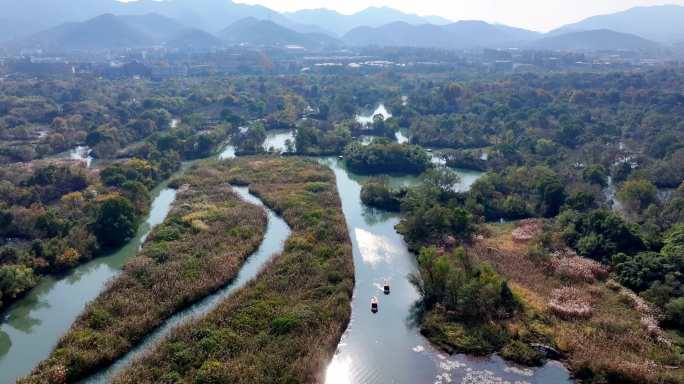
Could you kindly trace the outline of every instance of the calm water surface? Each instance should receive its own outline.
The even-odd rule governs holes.
[[[178,313],[167,320],[164,325],[148,336],[138,346],[109,368],[82,382],[87,383],[108,383],[119,372],[134,360],[150,350],[159,340],[168,335],[172,329],[195,317],[203,315],[214,309],[220,302],[245,285],[259,273],[267,262],[274,256],[282,252],[284,248],[284,244],[290,234],[290,228],[282,219],[264,205],[260,200],[249,193],[247,188],[240,188],[234,187],[233,190],[239,194],[242,199],[248,202],[265,208],[268,215],[268,224],[264,239],[258,250],[248,258],[235,279],[229,284],[217,292],[207,297],[185,310]]]
[[[351,322],[326,373],[326,384],[354,383],[570,383],[567,371],[558,363],[552,362],[541,368],[520,368],[506,363],[498,357],[476,358],[460,355],[449,356],[434,349],[419,333],[412,315],[419,295],[406,276],[417,269],[415,258],[394,228],[399,221],[398,215],[365,208],[360,200],[361,183],[367,178],[349,173],[341,161],[334,159],[321,159],[322,163],[331,167],[335,173],[345,216],[353,244],[356,280]],[[58,279],[46,279],[24,299],[15,304],[4,314],[0,328],[0,383],[10,382],[29,371],[50,352],[60,336],[65,332],[86,304],[97,296],[106,282],[117,274],[128,258],[134,255],[151,228],[164,220],[175,197],[175,191],[160,187],[148,220],[131,243],[116,253],[81,266],[65,277]],[[220,291],[170,319],[133,351],[110,368],[84,381],[91,383],[106,382],[134,358],[147,351],[172,328],[193,317],[210,311],[223,299],[254,277],[268,260],[280,251],[290,231],[286,224],[268,209],[269,223],[264,242],[244,266],[236,280]],[[286,139],[292,139],[292,132],[269,132],[266,145],[282,150]],[[481,176],[479,172],[456,170],[462,178],[460,189],[465,190]],[[409,186],[417,182],[417,177],[390,177],[391,184],[396,187]],[[373,295],[380,299],[380,312],[374,315],[369,311],[370,299]],[[241,187],[235,190],[247,201],[259,205],[263,204]],[[222,159],[234,158],[234,148],[228,145],[218,157]],[[389,296],[382,295],[383,280],[390,280],[392,292]],[[384,112],[379,108],[372,115]]]
[[[387,213],[364,207],[360,200],[360,190],[364,177],[354,175],[347,171],[342,163],[336,159],[321,160],[334,170],[348,227],[353,244],[356,280],[352,305],[352,319],[338,347],[337,352],[326,373],[326,384],[369,383],[479,383],[542,383],[547,384],[570,383],[567,371],[558,363],[552,362],[539,369],[521,368],[508,364],[498,357],[476,358],[463,355],[450,356],[433,349],[420,333],[412,315],[419,296],[414,287],[408,282],[407,275],[417,270],[416,259],[408,250],[402,238],[394,228],[399,221],[398,215]],[[456,170],[462,177],[461,189],[467,189],[482,173]],[[396,186],[405,186],[416,182],[416,177],[391,177],[391,183]],[[372,314],[370,310],[370,300],[375,295],[380,301],[378,314]],[[383,280],[390,280],[392,294],[384,295],[382,291]]]
[[[104,257],[100,257],[78,267],[61,277],[46,277],[22,299],[10,306],[0,317],[0,383],[11,383],[21,376],[28,374],[39,362],[47,357],[60,337],[66,332],[76,318],[83,310],[86,304],[97,297],[108,281],[119,273],[126,261],[135,254],[150,231],[164,220],[169,212],[176,195],[175,190],[166,188],[165,183],[153,191],[154,200],[149,216],[139,229],[135,238],[116,252]]]
[[[273,130],[267,132],[267,137],[265,141],[263,146],[264,150],[269,151],[271,148],[278,152],[285,152],[287,148],[286,143],[289,140],[294,147],[295,137],[293,130]]]

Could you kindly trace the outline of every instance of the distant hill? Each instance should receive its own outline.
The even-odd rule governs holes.
[[[193,28],[193,29],[184,30],[166,43],[165,46],[178,49],[197,51],[205,51],[221,47],[225,45],[224,42],[217,37],[202,30]]]
[[[145,47],[154,43],[154,38],[126,23],[122,18],[109,14],[105,14],[84,22],[76,23],[68,23],[40,32],[21,42],[24,47],[66,50],[94,50],[116,48]]]
[[[28,36],[37,32],[69,22],[80,22],[104,14],[112,14],[143,15],[153,13],[174,19],[185,25],[216,33],[227,25],[247,17],[270,20],[300,32],[313,32],[322,33],[326,30],[314,25],[302,25],[289,19],[277,12],[262,6],[235,3],[229,0],[141,0],[126,2],[114,0],[0,0],[0,19],[10,20],[16,24],[13,30],[15,37]]]
[[[584,50],[588,51],[611,50],[654,51],[658,50],[662,47],[659,44],[635,35],[603,29],[589,31],[573,32],[544,38],[534,42],[529,45],[530,48],[555,50],[572,50],[577,51]]]
[[[105,14],[83,22],[66,23],[56,27],[45,30],[13,44],[25,48],[41,48],[51,50],[95,50],[129,48],[139,48],[165,44],[174,47],[190,47],[193,43],[202,49],[223,45],[218,38],[198,29],[189,28],[170,18],[156,14],[115,16],[111,14]]]
[[[329,9],[316,9],[302,10],[291,13],[283,14],[290,19],[301,24],[318,25],[341,36],[355,28],[364,26],[369,27],[377,27],[395,22],[402,22],[415,25],[428,24],[442,25],[451,23],[451,21],[438,16],[420,16],[406,13],[387,7],[371,7],[351,15],[345,15]]]
[[[540,38],[544,35],[542,33],[521,28],[513,27],[505,25],[499,24],[494,24],[493,26],[506,34],[507,38],[511,41],[517,41],[522,42],[535,40]]]
[[[457,49],[488,47],[506,47],[520,45],[526,42],[537,38],[542,35],[535,32],[503,26],[490,24],[480,21],[462,21],[441,26],[429,24],[413,25],[404,22],[392,23],[375,28],[367,27],[359,27],[347,33],[342,39],[347,43],[353,45],[401,46],[420,47],[433,47]]]
[[[335,47],[341,44],[338,40],[325,34],[307,33],[301,33],[285,27],[268,20],[261,20],[254,18],[245,18],[234,23],[219,33],[218,36],[224,41],[232,45],[245,44],[261,46],[275,46],[296,45],[308,48]]]
[[[625,11],[612,14],[591,17],[577,23],[564,26],[549,33],[553,35],[557,35],[570,32],[605,29],[637,35],[644,38],[667,44],[684,41],[684,6],[672,5],[665,5],[661,6],[637,7]]]
[[[188,27],[173,19],[154,13],[142,15],[125,15],[117,16],[118,19],[125,23],[150,37],[156,41],[164,41],[179,34],[187,29]]]

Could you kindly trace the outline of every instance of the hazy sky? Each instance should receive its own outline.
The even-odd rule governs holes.
[[[279,11],[289,11],[312,8],[330,8],[342,13],[350,14],[370,6],[389,6],[407,12],[423,15],[439,15],[454,20],[480,19],[490,22],[498,22],[514,26],[537,30],[545,31],[595,15],[615,12],[641,5],[684,4],[684,0],[661,1],[657,0],[419,0],[257,0],[234,0],[238,3],[260,4]]]

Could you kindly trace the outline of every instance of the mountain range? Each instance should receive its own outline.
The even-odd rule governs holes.
[[[224,29],[215,35],[198,28],[189,27],[173,19],[156,14],[136,15],[121,15],[106,14],[81,22],[69,22],[32,35],[12,43],[18,48],[44,49],[50,51],[66,50],[73,51],[138,48],[157,46],[204,51],[230,45],[273,46],[282,46],[295,45],[311,49],[332,48],[339,46],[342,42],[325,34],[298,32],[268,20],[261,20],[251,17],[239,20]]]
[[[303,33],[287,28],[272,21],[253,18],[245,18],[234,23],[220,32],[218,35],[222,40],[231,45],[244,44],[255,45],[259,46],[268,45],[286,46],[291,45],[309,48],[333,48],[340,45],[340,41],[326,34],[318,33]]]
[[[78,49],[138,47],[156,45],[187,47],[195,42],[201,47],[215,47],[219,44],[284,45],[298,45],[309,48],[336,47],[342,45],[408,46],[458,49],[479,48],[524,48],[570,50],[654,50],[662,48],[658,44],[676,45],[684,40],[684,6],[639,7],[609,15],[596,16],[558,29],[546,34],[477,20],[453,22],[437,16],[421,16],[404,13],[387,7],[372,7],[350,16],[324,9],[306,10],[282,14],[262,6],[240,4],[227,0],[141,0],[126,2],[111,0],[0,0],[3,13],[0,17],[0,39],[11,40],[14,47],[29,47]]]
[[[654,53],[663,48],[660,44],[632,34],[618,32],[606,29],[599,29],[565,33],[553,35],[532,42],[526,47],[537,49],[545,49],[571,51],[608,51],[606,50],[639,51]]]
[[[665,5],[661,6],[637,7],[621,12],[607,15],[594,16],[576,23],[567,25],[550,32],[551,36],[570,32],[574,32],[603,29],[607,29],[617,32],[626,33],[640,36],[644,38],[665,44],[670,44],[684,41],[684,7],[676,5]]]
[[[366,45],[395,46],[433,47],[459,49],[485,47],[506,47],[519,44],[541,38],[542,34],[534,32],[504,26],[489,24],[482,21],[462,21],[439,26],[431,24],[413,25],[403,22],[397,22],[377,27],[358,27],[344,35],[343,39],[347,44],[362,46]]]
[[[324,9],[318,9],[302,10],[291,13],[285,13],[284,15],[295,22],[306,25],[320,25],[339,36],[341,36],[353,29],[364,26],[371,27],[378,27],[393,22],[402,22],[415,25],[426,24],[443,25],[451,23],[452,21],[436,16],[420,16],[406,13],[387,7],[371,7],[362,11],[349,15],[344,15],[332,10]]]

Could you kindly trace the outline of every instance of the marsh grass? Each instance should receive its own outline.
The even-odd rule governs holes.
[[[681,367],[680,352],[663,338],[663,334],[654,332],[651,322],[643,320],[652,318],[652,312],[644,306],[643,300],[634,301],[633,294],[610,279],[605,281],[605,272],[586,260],[575,259],[576,255],[564,256],[570,259],[558,264],[558,255],[545,255],[530,251],[536,243],[518,241],[513,238],[511,225],[489,225],[488,236],[474,245],[472,251],[482,261],[489,262],[496,271],[508,279],[514,292],[524,304],[528,314],[519,327],[524,330],[534,329],[547,336],[565,356],[566,361],[573,374],[584,382],[599,383],[684,383],[684,371]],[[563,304],[569,301],[582,303],[582,311],[569,313]],[[554,304],[561,304],[560,313]]]
[[[246,258],[257,249],[263,238],[267,222],[266,214],[262,208],[243,202],[227,183],[228,170],[204,163],[189,170],[182,180],[183,185],[167,219],[153,231],[140,252],[125,266],[122,274],[110,282],[104,291],[89,305],[59,342],[47,360],[43,361],[23,383],[54,383],[73,382],[100,368],[108,365],[127,352],[146,335],[159,326],[168,317],[222,287],[235,277]]]
[[[258,157],[234,160],[222,164],[219,169],[230,176],[230,182],[246,185],[271,208],[285,219],[292,229],[283,253],[275,257],[256,278],[205,316],[179,327],[153,350],[115,378],[114,383],[306,383],[322,382],[325,369],[350,318],[351,310],[350,304],[354,281],[351,246],[332,171],[312,161],[296,158],[264,158]]]

